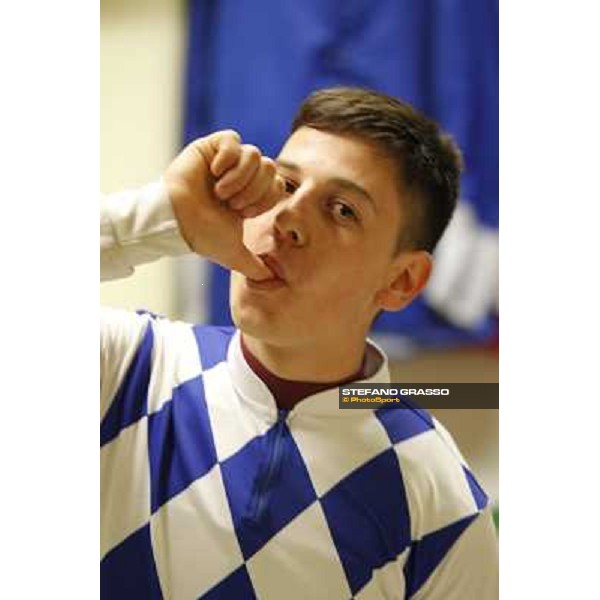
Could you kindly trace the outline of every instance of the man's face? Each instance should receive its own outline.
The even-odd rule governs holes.
[[[270,211],[244,221],[244,244],[270,267],[278,277],[263,283],[255,283],[236,271],[231,274],[231,307],[233,319],[239,329],[251,336],[278,346],[321,345],[363,339],[379,307],[375,294],[390,283],[390,276],[401,219],[400,203],[395,170],[390,160],[382,155],[371,145],[353,138],[302,127],[289,138],[277,158],[278,172],[286,180],[286,194]]]

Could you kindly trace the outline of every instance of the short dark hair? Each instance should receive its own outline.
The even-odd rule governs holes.
[[[347,135],[371,142],[398,165],[399,189],[403,197],[407,191],[409,225],[400,232],[396,252],[405,249],[422,249],[432,252],[449,222],[455,208],[459,194],[462,160],[460,151],[450,136],[441,131],[437,123],[420,113],[408,104],[390,96],[370,90],[351,87],[335,87],[314,92],[301,105],[292,123],[292,133],[301,127],[310,127],[327,132]]]

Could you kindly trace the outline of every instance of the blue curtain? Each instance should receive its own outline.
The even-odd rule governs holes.
[[[268,154],[276,155],[287,135],[291,119],[302,99],[314,89],[341,84],[370,87],[406,100],[440,122],[455,138],[463,151],[467,167],[462,180],[462,200],[471,203],[481,224],[496,230],[498,226],[498,0],[268,0],[191,0],[189,4],[189,44],[186,76],[184,142],[218,129],[233,127]],[[375,331],[403,335],[422,345],[445,345],[486,341],[495,336],[497,321],[492,313],[468,331],[453,326],[420,299],[403,312],[382,314],[374,326]],[[209,309],[210,323],[230,324],[227,271],[211,266]]]

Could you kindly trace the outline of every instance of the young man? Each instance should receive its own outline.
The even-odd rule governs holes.
[[[424,288],[432,268],[431,253],[450,218],[458,195],[460,160],[453,143],[429,120],[397,100],[364,89],[338,88],[312,94],[301,107],[275,165],[252,146],[242,145],[235,132],[221,132],[195,141],[176,158],[157,185],[107,198],[102,206],[102,272],[108,278],[129,274],[137,263],[192,250],[231,269],[231,309],[236,328],[197,326],[118,311],[103,312],[101,355],[102,594],[107,598],[345,599],[408,598],[487,600],[497,597],[497,544],[486,498],[446,430],[425,411],[409,409],[339,410],[338,384],[353,381],[389,383],[388,363],[383,351],[366,338],[372,321],[380,310],[401,310]]]

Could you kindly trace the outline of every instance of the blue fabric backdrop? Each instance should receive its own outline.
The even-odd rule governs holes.
[[[326,86],[344,84],[371,87],[407,100],[441,123],[461,145],[467,166],[462,183],[462,201],[471,202],[482,225],[498,228],[498,0],[220,0],[190,0],[189,5],[189,41],[185,96],[184,142],[221,128],[235,128],[248,140],[275,156],[287,135],[291,119],[302,99],[311,91]],[[374,325],[376,331],[408,336],[417,344],[439,346],[486,341],[495,336],[498,322],[492,313],[469,331],[452,326],[420,299],[403,312],[382,314]],[[209,322],[229,325],[228,272],[213,265],[210,275]]]

